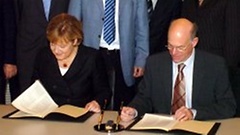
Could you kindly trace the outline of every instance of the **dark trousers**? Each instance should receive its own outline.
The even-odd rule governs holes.
[[[106,66],[109,78],[109,82],[113,93],[110,109],[117,110],[119,110],[121,105],[121,104],[125,106],[132,100],[136,93],[135,90],[135,86],[127,86],[124,79],[122,71],[121,63],[120,58],[120,51],[118,50],[114,50],[110,51],[106,49],[102,48],[100,48],[100,52],[102,56],[104,59]]]
[[[230,79],[232,86],[232,90],[235,97],[236,102],[237,106],[236,115],[238,117],[240,117],[240,67],[234,69],[230,69]]]
[[[20,94],[19,89],[18,81],[18,77],[16,76],[14,76],[14,77],[8,80],[9,84],[9,88],[10,92],[11,100],[12,101]],[[6,81],[5,76],[1,76],[0,79],[0,104],[4,104],[6,103],[5,100],[6,100],[5,97],[6,92],[7,80]]]

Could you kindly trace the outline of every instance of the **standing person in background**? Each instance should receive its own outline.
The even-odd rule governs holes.
[[[232,89],[234,93],[237,103],[238,108],[237,109],[237,115],[240,115],[240,56],[240,27],[239,29],[240,23],[240,10],[239,8],[240,4],[240,0],[184,0],[182,7],[182,17],[188,18],[191,21],[196,23],[199,27],[198,36],[200,39],[198,43],[198,48],[224,57],[227,61],[230,71],[230,80],[232,84]]]
[[[165,46],[167,43],[167,36],[168,28],[170,24],[171,21],[175,19],[180,17],[182,0],[147,0],[148,4],[149,20],[149,35],[150,33],[149,40],[150,38],[149,47],[149,51],[150,55],[154,54],[159,52],[166,51],[166,47]]]
[[[148,20],[146,0],[87,0],[70,0],[69,7],[69,13],[73,15],[83,22],[83,29],[84,37],[83,44],[87,46],[95,48],[100,50],[105,60],[107,68],[109,75],[109,81],[112,87],[113,93],[112,109],[119,110],[122,100],[125,105],[129,103],[135,95],[135,78],[143,76],[144,70],[145,62],[149,52],[149,43]],[[113,16],[104,16],[111,10],[112,11],[108,13]],[[115,9],[109,9],[109,7],[113,7]],[[106,29],[108,29],[111,34],[108,33]],[[108,4],[116,4],[110,6]],[[111,26],[109,30],[107,26]]]
[[[22,91],[26,89],[31,83],[31,77],[33,73],[33,67],[36,55],[41,48],[48,45],[48,40],[47,42],[45,31],[48,23],[51,18],[60,13],[67,12],[69,1],[70,0],[16,0],[17,10],[17,24],[18,29],[17,38],[17,63],[19,74],[20,90]]]
[[[0,3],[0,54],[0,104],[5,104],[5,96],[7,80],[9,81],[11,98],[12,100],[16,98],[17,97],[19,93],[17,77],[15,75],[17,74],[16,59],[16,31],[16,19],[14,7],[14,1],[12,0],[1,0]]]

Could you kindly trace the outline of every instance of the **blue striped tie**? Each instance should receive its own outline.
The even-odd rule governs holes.
[[[110,45],[115,39],[115,17],[114,19],[115,15],[115,0],[106,0],[105,3],[105,11],[104,15],[105,17],[103,27],[104,25],[104,29],[103,38],[106,42],[106,43]]]

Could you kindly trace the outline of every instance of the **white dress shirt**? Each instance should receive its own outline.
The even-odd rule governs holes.
[[[196,115],[196,111],[193,107],[192,109],[192,97],[193,81],[193,75],[194,63],[195,53],[195,49],[193,49],[193,51],[189,58],[183,63],[186,65],[184,69],[183,70],[185,82],[186,89],[185,90],[186,93],[185,98],[185,102],[186,100],[185,105],[186,107],[192,110],[193,114],[193,117],[194,119]],[[173,91],[172,98],[174,93],[174,88],[175,82],[178,72],[178,64],[181,64],[179,63],[174,63],[173,61],[173,75],[172,80],[173,84],[172,89]]]
[[[116,0],[115,9],[115,40],[109,45],[107,44],[103,38],[103,29],[102,27],[102,31],[100,43],[100,47],[107,48],[109,50],[120,49],[119,38],[119,17],[118,19],[119,13],[119,0]],[[105,9],[105,0],[103,0],[103,6]]]
[[[153,6],[153,11],[155,9],[156,5],[156,4],[158,0],[152,0]]]

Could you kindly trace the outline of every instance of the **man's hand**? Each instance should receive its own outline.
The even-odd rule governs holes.
[[[144,69],[140,67],[134,67],[134,71],[133,75],[135,78],[143,76],[144,73]]]
[[[4,64],[3,68],[6,79],[9,79],[17,74],[17,66],[12,64]]]
[[[121,120],[126,122],[130,121],[134,119],[136,115],[136,109],[129,107],[123,107],[121,113]]]
[[[174,118],[179,121],[193,120],[191,119],[193,119],[193,115],[192,111],[184,106],[182,106],[182,107],[178,109],[175,113]]]

